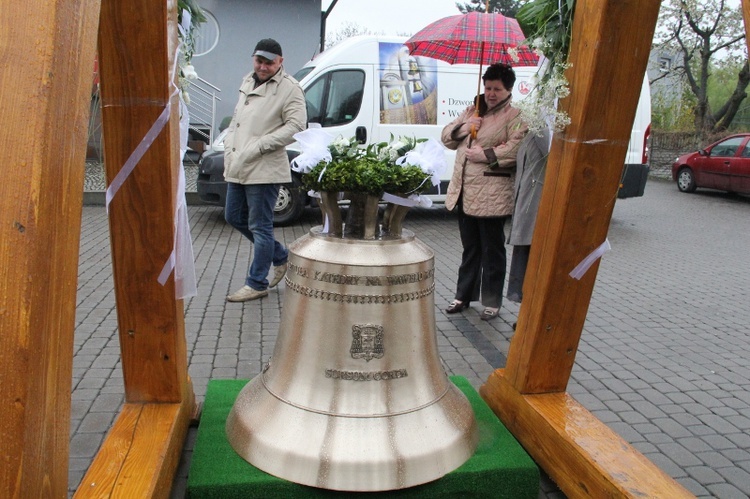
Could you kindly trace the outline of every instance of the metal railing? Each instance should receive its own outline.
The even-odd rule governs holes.
[[[193,136],[200,140],[204,140],[208,145],[212,144],[214,137],[216,114],[216,103],[221,100],[217,95],[221,90],[199,76],[196,80],[191,80],[188,90],[189,98],[188,110],[190,117],[190,123],[189,128]]]

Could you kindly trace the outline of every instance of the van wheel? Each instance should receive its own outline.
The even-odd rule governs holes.
[[[691,169],[687,167],[684,167],[679,170],[677,177],[677,183],[678,189],[682,192],[690,193],[695,191],[697,187],[695,183],[693,173]]]
[[[282,226],[290,224],[296,221],[301,215],[305,207],[306,195],[301,186],[297,185],[293,182],[288,184],[281,184],[274,211],[274,225],[278,226]]]

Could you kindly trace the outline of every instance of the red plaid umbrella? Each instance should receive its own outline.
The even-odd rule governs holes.
[[[516,19],[497,14],[483,13],[474,11],[467,14],[446,17],[430,24],[408,39],[405,43],[411,55],[428,57],[445,61],[451,64],[479,64],[479,78],[477,86],[476,111],[478,116],[482,65],[500,62],[507,64],[533,66],[537,65],[539,58],[529,47],[520,45],[526,39]],[[515,48],[518,60],[514,61],[508,52],[509,48]],[[473,126],[471,132],[472,137],[477,137]]]
[[[497,14],[472,12],[467,14],[447,17],[434,22],[424,28],[407,40],[405,44],[409,49],[411,55],[416,55],[442,60],[452,64],[489,64],[500,62],[512,65],[536,66],[539,57],[526,46],[521,45],[525,37],[516,19]],[[519,61],[514,61],[508,52],[508,48],[516,48]]]

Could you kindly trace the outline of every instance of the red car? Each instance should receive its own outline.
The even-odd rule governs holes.
[[[672,179],[677,182],[678,189],[683,192],[694,192],[698,187],[714,189],[737,193],[750,194],[750,133],[743,133],[727,137],[698,151],[678,157],[672,167]]]

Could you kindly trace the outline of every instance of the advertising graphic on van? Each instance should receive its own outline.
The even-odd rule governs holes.
[[[423,57],[417,57],[409,55],[407,47],[401,43],[379,43],[380,69],[380,124],[422,124],[433,125],[437,124],[437,67],[436,60]]]

